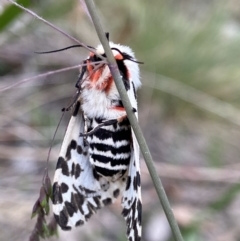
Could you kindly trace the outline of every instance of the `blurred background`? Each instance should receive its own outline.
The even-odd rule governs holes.
[[[139,93],[139,121],[153,156],[158,173],[162,180],[185,241],[240,241],[240,164],[239,159],[240,117],[240,5],[238,0],[183,0],[117,1],[105,0],[96,2],[106,31],[110,32],[110,39],[114,42],[129,45],[134,51],[138,60],[145,63],[140,66],[143,85]],[[46,163],[49,147],[61,116],[61,109],[66,106],[74,93],[78,74],[78,69],[33,80],[0,93],[0,240],[28,240],[37,218],[30,220],[32,207],[38,196]],[[0,89],[4,88],[24,79],[49,71],[79,64],[89,52],[82,48],[46,55],[37,55],[33,51],[47,51],[65,47],[75,43],[37,19],[11,5],[8,1],[0,0]],[[17,1],[86,44],[94,46],[99,43],[96,33],[86,13],[78,0],[40,0],[21,0]],[[93,241],[126,240],[125,235],[126,229],[119,202],[100,211],[92,217],[88,224],[71,232],[59,232],[59,238],[54,237],[50,240]],[[143,160],[141,159],[143,207],[143,241],[173,241],[170,229]],[[63,119],[57,132],[50,158],[49,171],[52,179],[61,144],[70,115],[68,112]]]

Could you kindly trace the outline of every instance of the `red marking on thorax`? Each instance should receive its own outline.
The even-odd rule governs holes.
[[[104,67],[97,68],[95,71],[94,68],[94,63],[93,63],[89,60],[87,60],[87,70],[89,75],[89,79],[91,83],[89,87],[90,88],[94,88],[94,87],[99,90],[105,91],[107,95],[110,92],[111,88],[114,83],[114,81],[111,75],[111,74],[107,77],[106,78],[101,80],[101,83],[97,83],[100,79],[102,76],[102,74],[106,65],[102,66]],[[123,60],[123,56],[119,53],[114,56],[116,60]],[[122,107],[113,107],[113,109],[121,111],[122,111],[126,110]],[[129,71],[127,71],[127,76],[129,80],[130,75]],[[94,53],[90,52],[90,57],[94,56]]]
[[[99,67],[94,65],[94,63],[88,60],[87,61],[87,70],[89,75],[89,79],[92,83],[96,83],[100,78],[104,69],[105,66]]]
[[[107,94],[108,94],[114,82],[113,77],[110,75],[106,81],[107,83],[104,89],[106,93]]]
[[[110,108],[116,110],[121,111],[125,111],[125,108],[120,106],[117,106]]]
[[[106,67],[106,65],[99,66],[95,66],[96,69],[94,69],[94,63],[93,63],[88,60],[87,61],[87,67],[90,83],[91,83],[88,88],[96,88],[96,89],[104,91],[108,94],[114,81],[109,71],[109,75],[104,78],[103,78],[102,74]]]
[[[95,83],[99,80],[102,74],[104,67],[100,68],[96,70],[93,70],[93,72],[90,76],[90,80],[94,82]]]

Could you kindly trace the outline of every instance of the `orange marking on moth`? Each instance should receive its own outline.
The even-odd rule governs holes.
[[[105,80],[101,83],[100,84],[96,84],[96,88],[99,90],[105,91],[106,93],[106,88],[108,87],[109,83],[109,78]]]
[[[116,60],[123,60],[123,56],[120,54],[118,54],[114,56]]]
[[[123,115],[125,116],[122,116],[118,118],[118,122],[121,122],[127,118],[127,115]],[[125,110],[125,109],[124,108],[124,110]]]
[[[121,111],[125,111],[125,108],[120,106],[114,106],[116,107],[112,107],[110,108],[116,110]]]
[[[110,75],[106,81],[106,85],[104,89],[106,93],[107,94],[108,94],[114,82],[113,77]]]
[[[96,72],[95,70],[91,77],[91,79],[93,82],[97,82],[101,76],[104,68],[99,68],[101,69],[97,69]]]

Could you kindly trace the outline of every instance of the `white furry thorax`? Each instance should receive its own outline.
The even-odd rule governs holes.
[[[104,65],[101,75],[96,82],[91,81],[88,75],[88,70],[83,77],[84,80],[82,85],[81,92],[80,96],[82,109],[86,116],[90,118],[99,118],[108,119],[117,118],[123,116],[125,113],[124,109],[122,110],[117,110],[112,108],[112,100],[120,100],[119,94],[114,82],[110,85],[111,87],[106,91],[100,88],[108,79],[111,75],[108,65]],[[133,82],[136,90],[141,86],[139,74],[139,67],[137,63],[126,59],[124,63],[128,71],[130,84]],[[115,44],[110,41],[110,47],[119,49],[122,53],[126,53],[135,59],[134,53],[132,51],[128,46],[124,46],[119,44]],[[101,55],[104,54],[104,50],[101,44],[96,48],[96,52]],[[120,53],[116,50],[112,50],[114,57]]]

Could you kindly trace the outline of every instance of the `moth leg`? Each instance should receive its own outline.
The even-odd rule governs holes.
[[[81,136],[85,137],[91,135],[101,128],[101,127],[111,125],[116,123],[119,121],[116,119],[112,119],[105,121],[95,127],[90,131],[86,133],[80,133],[80,137]]]
[[[85,133],[80,133],[80,136],[85,137],[89,136],[93,134],[102,127],[105,126],[107,126],[115,124],[120,122],[128,116],[126,115],[124,115],[120,117],[115,119],[112,119],[104,121],[95,127],[90,131]]]

